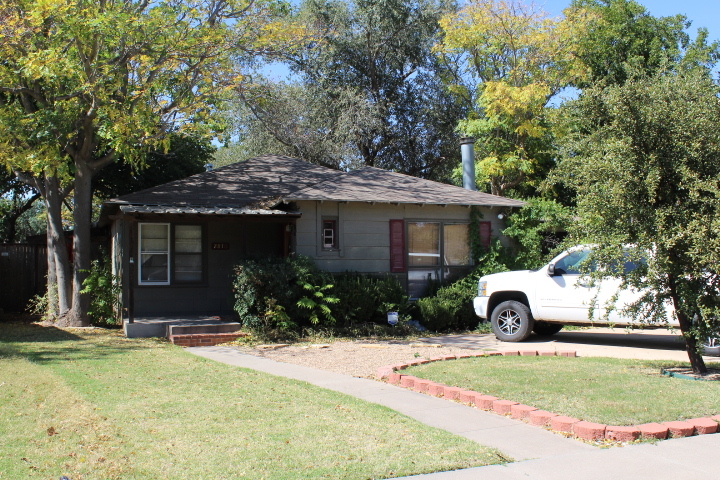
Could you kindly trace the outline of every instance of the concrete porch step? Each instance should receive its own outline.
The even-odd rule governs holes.
[[[240,323],[219,316],[197,315],[171,315],[158,317],[138,317],[132,322],[124,318],[124,331],[127,338],[148,337],[165,337],[169,339],[171,335],[213,334],[218,333],[231,333],[240,329]]]

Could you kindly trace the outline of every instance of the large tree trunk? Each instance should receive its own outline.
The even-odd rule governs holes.
[[[92,173],[85,162],[75,161],[76,168],[74,184],[74,208],[73,212],[74,230],[74,260],[72,294],[72,307],[67,317],[66,323],[70,326],[90,326],[90,321],[88,314],[90,303],[90,296],[81,292],[85,278],[87,278],[91,265],[91,220],[92,190],[91,183]]]
[[[70,309],[70,284],[71,275],[67,248],[63,228],[61,215],[62,199],[58,177],[45,175],[44,186],[45,191],[43,196],[46,206],[48,218],[48,243],[48,257],[52,254],[53,258],[48,260],[48,265],[54,264],[55,278],[57,289],[57,309],[58,318],[62,318]],[[48,289],[53,287],[49,284]]]
[[[694,373],[699,374],[707,374],[707,369],[704,360],[698,350],[697,340],[691,331],[692,329],[692,320],[681,308],[675,280],[671,275],[669,281],[669,287],[670,293],[678,320],[683,338],[684,338],[686,350]]]
[[[50,232],[49,217],[48,218],[46,230],[47,260],[47,275],[46,279],[47,310],[45,313],[46,319],[55,319],[59,317],[58,289],[57,288],[57,273],[55,261],[55,257],[51,240]]]

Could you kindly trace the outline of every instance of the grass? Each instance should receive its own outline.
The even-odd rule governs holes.
[[[66,475],[73,480],[106,479],[232,479],[381,478],[455,469],[502,462],[497,452],[450,433],[428,427],[384,407],[299,382],[205,360],[162,341],[124,338],[116,330],[64,330],[33,325],[0,324],[0,479],[49,479]]]
[[[680,363],[602,358],[530,357],[482,357],[478,358],[433,363],[411,368],[403,372],[423,378],[467,389],[532,406],[559,414],[610,425],[629,425],[696,418],[720,413],[719,382],[685,380],[661,375],[660,368],[681,365]]]

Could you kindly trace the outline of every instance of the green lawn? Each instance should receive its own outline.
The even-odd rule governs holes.
[[[477,358],[432,363],[408,369],[404,373],[518,402],[560,414],[609,425],[634,425],[651,422],[678,420],[720,414],[720,382],[682,380],[661,375],[660,368],[677,365],[672,362],[630,360],[603,358],[529,357],[481,357]]]
[[[126,339],[117,332],[97,330],[71,332],[32,325],[0,324],[0,479],[56,479],[65,474],[73,480],[108,479],[232,479],[382,478],[477,466],[502,461],[497,452],[450,433],[426,427],[391,410],[301,382],[271,376],[202,359],[164,342],[144,339]]]

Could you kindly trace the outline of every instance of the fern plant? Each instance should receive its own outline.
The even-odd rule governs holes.
[[[316,286],[307,282],[298,282],[302,289],[310,294],[297,301],[297,306],[301,308],[309,310],[309,319],[312,324],[316,325],[320,323],[320,315],[324,316],[329,324],[334,324],[336,320],[332,314],[332,310],[329,305],[339,303],[338,297],[329,296],[328,291],[333,288],[333,284],[328,284],[321,286]]]

